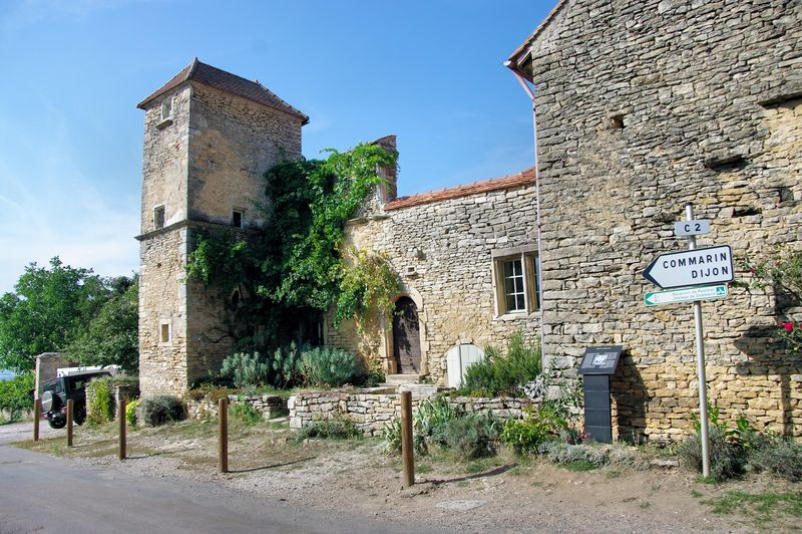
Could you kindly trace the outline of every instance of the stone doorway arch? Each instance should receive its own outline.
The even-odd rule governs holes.
[[[398,374],[421,374],[421,352],[420,325],[417,305],[410,297],[402,296],[396,301],[393,316],[392,334],[393,344],[393,357]]]

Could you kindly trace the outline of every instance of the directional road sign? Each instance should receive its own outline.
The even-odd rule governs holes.
[[[701,300],[709,300],[723,298],[729,295],[727,285],[721,284],[719,285],[705,286],[646,293],[645,298],[645,305],[650,306]]]
[[[706,234],[710,232],[711,224],[709,220],[689,220],[685,221],[679,221],[674,223],[674,234],[677,236],[688,236]]]
[[[689,286],[707,285],[732,281],[734,277],[734,272],[731,249],[729,245],[724,245],[659,255],[647,268],[643,273],[644,277],[662,289]]]

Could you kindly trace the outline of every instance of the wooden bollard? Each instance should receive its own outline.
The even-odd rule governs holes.
[[[221,473],[227,473],[228,471],[228,412],[228,400],[226,397],[219,399],[218,410],[218,471]]]
[[[118,408],[119,430],[119,458],[121,461],[126,459],[126,409],[126,400],[123,396],[120,400]]]
[[[73,418],[74,402],[71,398],[67,402],[67,420],[66,424],[67,428],[67,446],[72,448],[73,444]]]
[[[37,398],[34,402],[34,419],[33,438],[34,442],[39,441],[39,429],[41,413],[41,400]]]
[[[412,422],[412,412],[411,391],[403,391],[401,394],[401,422],[402,444],[402,455],[404,475],[404,487],[411,487],[414,483],[415,474],[414,469],[413,435]]]

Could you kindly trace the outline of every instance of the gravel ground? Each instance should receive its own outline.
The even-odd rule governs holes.
[[[459,532],[677,532],[723,532],[798,531],[798,521],[780,519],[762,526],[751,517],[714,515],[703,501],[735,489],[750,491],[781,491],[783,485],[775,479],[752,477],[747,481],[718,486],[699,483],[693,474],[676,468],[639,471],[625,467],[610,467],[584,472],[571,472],[544,461],[521,462],[508,452],[484,463],[464,464],[420,458],[416,485],[409,489],[402,488],[400,462],[381,454],[381,444],[373,440],[338,442],[311,441],[300,444],[288,443],[289,431],[284,427],[261,425],[243,430],[239,436],[234,428],[230,442],[230,474],[217,474],[215,467],[215,438],[213,425],[182,423],[171,428],[130,431],[130,459],[120,463],[116,458],[113,430],[76,432],[76,448],[65,452],[57,440],[27,448],[69,455],[72,460],[144,477],[163,478],[184,478],[216,484],[234,491],[282,499],[341,517],[352,515],[377,518],[390,523],[421,522]],[[8,428],[0,427],[0,440],[15,433]],[[21,426],[16,435],[30,437]]]

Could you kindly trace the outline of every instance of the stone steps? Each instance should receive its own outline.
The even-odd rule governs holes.
[[[384,385],[393,386],[397,386],[405,384],[414,384],[418,383],[420,379],[420,375],[416,374],[386,374]]]

